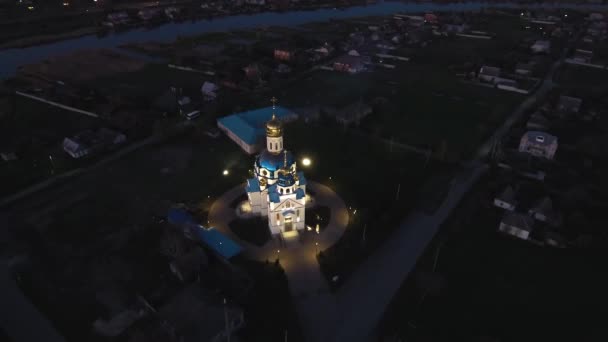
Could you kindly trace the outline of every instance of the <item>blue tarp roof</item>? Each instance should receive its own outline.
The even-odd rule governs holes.
[[[167,219],[169,223],[177,225],[194,224],[196,225],[197,223],[194,219],[186,210],[179,208],[171,208],[168,213],[167,218]]]
[[[231,131],[247,144],[255,144],[260,137],[264,136],[265,132],[265,123],[271,119],[273,110],[271,106],[259,109],[238,113],[224,117],[218,119],[218,122]],[[277,106],[274,111],[277,118],[281,119],[296,115],[295,113],[285,107]]]
[[[189,231],[194,235],[196,234],[203,244],[204,244],[226,259],[229,259],[241,252],[241,247],[231,239],[220,232],[213,228],[206,229],[197,223],[193,217],[186,210],[179,208],[171,208],[168,213],[167,218],[169,223],[181,226],[187,226]]]
[[[214,228],[205,229],[201,227],[198,232],[199,237],[203,243],[220,255],[226,259],[229,259],[234,256],[240,253],[242,249],[237,243]]]

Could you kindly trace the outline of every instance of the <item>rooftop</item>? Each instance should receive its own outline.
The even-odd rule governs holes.
[[[264,136],[265,132],[265,123],[272,118],[272,107],[266,107],[262,108],[238,113],[223,117],[218,119],[217,122],[234,133],[242,140],[248,144],[252,145],[256,143],[260,137]],[[274,112],[278,120],[287,121],[297,118],[297,114],[286,108],[285,107],[277,106]]]

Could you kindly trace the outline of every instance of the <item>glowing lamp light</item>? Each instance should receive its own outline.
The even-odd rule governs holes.
[[[223,170],[222,174],[225,176],[229,175],[229,171],[226,169],[224,170]]]
[[[303,158],[302,161],[303,166],[310,166],[311,164],[311,160],[308,158]]]

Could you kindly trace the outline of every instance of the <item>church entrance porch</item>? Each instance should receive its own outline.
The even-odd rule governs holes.
[[[293,230],[294,230],[293,224],[293,220],[291,216],[287,217],[285,217],[284,228],[283,232],[290,232]]]

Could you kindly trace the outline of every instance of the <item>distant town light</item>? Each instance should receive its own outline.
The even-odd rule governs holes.
[[[310,166],[311,164],[311,160],[308,158],[303,158],[302,160],[302,164],[305,166]]]
[[[229,175],[229,170],[225,169],[222,174],[225,176]]]

